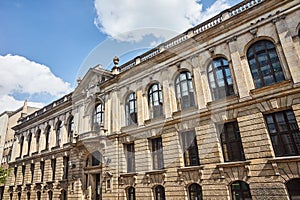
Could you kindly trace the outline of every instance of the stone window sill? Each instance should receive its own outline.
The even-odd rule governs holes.
[[[272,165],[275,175],[279,176],[280,175],[280,171],[278,166],[278,162],[279,163],[291,162],[300,161],[300,156],[288,156],[284,157],[279,157],[268,159],[268,162],[272,164]]]
[[[266,86],[259,88],[257,88],[250,90],[250,96],[254,98],[260,97],[270,93],[271,90],[273,95],[279,92],[280,91],[285,91],[292,88],[293,86],[293,82],[290,80],[284,80],[284,81],[272,84],[273,85]]]
[[[252,162],[248,161],[239,161],[235,162],[232,162],[220,163],[216,165],[220,173],[221,177],[221,178],[225,178],[225,175],[224,168],[238,167],[243,168],[245,169],[247,176],[247,177],[251,176],[250,169],[250,163]]]

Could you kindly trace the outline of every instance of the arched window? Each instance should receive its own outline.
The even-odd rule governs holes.
[[[56,131],[56,146],[60,146],[61,140],[61,134],[63,125],[61,121],[59,121],[57,122]]]
[[[226,97],[226,96],[230,96],[234,94],[233,83],[229,67],[228,61],[224,58],[215,58],[209,66],[208,69],[208,74],[209,84],[211,91],[213,100],[214,100]]]
[[[102,156],[100,152],[98,151],[96,151],[92,153],[91,156],[92,162],[92,166],[96,166],[100,165],[102,158]]]
[[[62,190],[61,193],[61,198],[59,199],[63,200],[67,200],[67,192],[64,190]]]
[[[74,127],[74,118],[72,115],[69,119],[68,124],[68,140],[70,143],[73,139]]]
[[[201,186],[195,183],[191,184],[188,188],[189,196],[189,200],[202,200],[202,191]]]
[[[53,193],[50,189],[50,191],[48,191],[48,196],[49,200],[52,200],[53,198]]]
[[[133,187],[129,187],[127,191],[128,198],[126,199],[131,200],[136,200],[135,193],[135,188]]]
[[[27,192],[27,200],[30,200],[31,193],[29,192]]]
[[[194,91],[193,87],[192,78],[190,72],[186,71],[185,72],[181,72],[176,78],[175,80],[175,84],[176,96],[178,104],[182,110],[193,106],[195,105],[194,95]]]
[[[163,186],[159,185],[157,186],[156,186],[154,190],[155,194],[155,200],[165,200],[165,190]]]
[[[42,130],[38,129],[35,135],[36,141],[36,152],[40,151],[39,150],[40,136],[41,131]]]
[[[45,131],[45,149],[48,150],[49,149],[49,145],[50,133],[51,128],[52,127],[48,126]]]
[[[163,115],[163,104],[162,91],[161,86],[159,83],[155,83],[149,88],[148,95],[148,100],[149,106],[152,116],[152,118],[158,117]]]
[[[232,200],[250,200],[252,199],[250,191],[249,186],[246,182],[242,181],[236,181],[231,184],[231,190]]]
[[[287,182],[286,185],[290,199],[291,200],[299,200],[300,198],[300,178],[295,178],[297,179],[293,179]]]
[[[22,151],[24,143],[24,136],[22,135],[20,139],[20,148],[19,157],[21,157],[22,153]]]
[[[100,103],[95,106],[95,107],[93,119],[93,129],[97,131],[101,129],[100,128],[102,124],[104,121],[104,108],[103,104]]]
[[[32,135],[32,133],[30,132],[27,137],[28,139],[27,138],[28,144],[27,143],[28,147],[27,150],[28,148],[27,155],[29,155],[31,147]]]
[[[276,50],[275,45],[271,42],[267,40],[261,40],[251,45],[247,52],[247,57],[250,68],[254,82],[256,88],[260,88],[266,86],[274,84],[274,83],[283,81],[285,79],[284,76],[280,62]]]
[[[130,125],[138,123],[137,122],[137,109],[136,100],[136,96],[134,92],[132,92],[127,96],[125,105],[126,121],[126,125]]]
[[[41,200],[41,192],[39,190],[37,193],[37,200]]]

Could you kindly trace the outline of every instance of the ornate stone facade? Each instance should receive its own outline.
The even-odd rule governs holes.
[[[115,57],[113,71],[107,71],[98,66],[90,69],[74,91],[23,119],[14,128],[15,132],[14,153],[10,166],[12,170],[5,187],[4,199],[162,199],[281,199],[293,198],[300,194],[293,188],[299,188],[300,176],[300,134],[299,130],[300,120],[300,7],[299,0],[255,0],[243,2],[225,11],[213,18],[164,43],[140,56],[118,67],[119,60]]]

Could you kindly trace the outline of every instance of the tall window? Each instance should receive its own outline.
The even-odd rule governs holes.
[[[246,182],[242,181],[236,181],[231,184],[231,190],[232,200],[252,200],[251,194],[250,191],[249,186]]]
[[[29,192],[27,192],[27,200],[30,200],[31,193]]]
[[[151,140],[152,146],[152,157],[153,165],[153,169],[162,169],[164,168],[163,153],[162,138],[156,138]]]
[[[73,139],[74,129],[74,118],[72,115],[69,119],[68,124],[68,140],[70,143]]]
[[[177,101],[179,105],[182,110],[193,106],[195,105],[194,95],[194,91],[193,87],[192,78],[190,72],[186,71],[185,72],[181,72],[176,78],[175,81],[175,85]]]
[[[18,200],[21,200],[21,192],[18,192]]]
[[[26,167],[24,164],[22,167],[22,186],[24,183],[25,177]]]
[[[48,150],[49,148],[49,144],[50,132],[51,128],[49,125],[46,129],[45,134],[45,149]]]
[[[266,86],[274,84],[274,83],[283,81],[285,79],[284,76],[280,62],[276,50],[275,45],[271,42],[267,40],[261,40],[251,45],[247,52],[247,57],[250,68],[254,82],[256,88],[260,88]]]
[[[290,180],[286,183],[286,185],[290,199],[291,200],[299,200],[300,198],[300,189],[299,191],[300,185],[300,179],[298,178]]]
[[[152,118],[158,117],[163,115],[163,104],[162,91],[161,87],[159,83],[155,83],[149,88],[148,95],[148,100],[149,106],[152,116]]]
[[[33,183],[34,173],[35,168],[35,164],[33,163],[32,162],[30,166],[31,178],[31,183]]]
[[[159,185],[155,187],[154,190],[155,196],[155,200],[163,200],[167,199],[165,197],[165,190],[163,186]]]
[[[41,131],[42,130],[38,129],[35,136],[36,138],[36,152],[40,151],[39,150],[40,136]]]
[[[22,151],[24,143],[24,136],[22,135],[20,139],[20,148],[19,157],[23,156],[22,155]]]
[[[202,191],[201,186],[195,183],[191,184],[188,188],[189,196],[189,200],[202,200]]]
[[[14,167],[14,176],[15,180],[14,181],[16,186],[17,175],[18,167],[16,167],[18,166]]]
[[[130,143],[132,144],[126,144],[127,164],[127,172],[134,172],[135,170],[135,156],[134,143]]]
[[[67,196],[67,191],[66,190],[62,190],[61,193],[61,200],[67,200],[68,199]]]
[[[61,134],[63,126],[62,122],[60,121],[57,122],[56,133],[56,146],[60,146],[61,140]]]
[[[41,182],[43,182],[44,178],[44,174],[45,162],[43,161],[40,162],[41,178]]]
[[[126,125],[130,125],[138,123],[137,122],[137,113],[136,96],[134,92],[130,94],[129,94],[126,100],[125,106],[126,120]]]
[[[135,193],[135,188],[133,187],[129,187],[127,191],[128,198],[126,199],[131,200],[136,200]]]
[[[31,154],[30,153],[31,145],[32,137],[32,133],[29,133],[27,137],[29,139],[27,140],[28,142],[27,146],[28,144],[27,148],[28,146],[27,150],[28,148],[27,155]]]
[[[41,192],[39,190],[37,193],[37,200],[41,200]]]
[[[184,154],[184,160],[185,166],[195,166],[200,164],[199,161],[198,149],[195,132],[193,131],[189,131],[181,134],[182,147]]]
[[[224,58],[215,58],[217,59],[213,59],[212,63],[209,65],[208,70],[208,76],[210,88],[212,93],[212,97],[214,100],[226,97],[226,96],[230,96],[234,94],[233,83],[229,67],[228,61]]]
[[[96,105],[95,108],[94,112],[93,125],[93,129],[96,130],[100,130],[100,128],[102,124],[104,121],[104,108],[103,104],[100,103]]]
[[[224,125],[220,125],[219,128],[221,140],[224,159],[226,162],[231,161],[241,161],[245,160],[243,148],[242,144],[239,129],[238,124],[235,120],[235,122],[225,123]]]
[[[270,135],[274,151],[276,156],[289,156],[300,155],[300,133],[298,125],[294,114],[292,110],[285,110],[287,111],[278,112],[266,115],[265,116],[266,123],[268,128],[268,131]]]
[[[70,157],[66,156],[62,158],[64,159],[63,160],[64,170],[63,179],[68,179],[69,166],[68,162],[69,164],[69,158]]]
[[[48,191],[48,196],[49,200],[52,200],[53,198],[53,193],[50,189],[50,191]]]
[[[52,180],[54,181],[55,180],[56,166],[56,159],[51,159],[51,163],[52,175]]]

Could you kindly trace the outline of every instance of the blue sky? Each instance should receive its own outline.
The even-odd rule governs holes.
[[[0,0],[0,68],[5,78],[0,81],[0,111],[17,109],[26,98],[35,106],[42,106],[73,90],[78,76],[82,76],[88,68],[98,63],[107,68],[114,55],[122,56],[127,59],[134,52],[139,52],[151,48],[170,37],[180,33],[202,21],[237,3],[242,0],[166,0],[162,1],[158,0],[148,1],[142,0],[57,0]]]

